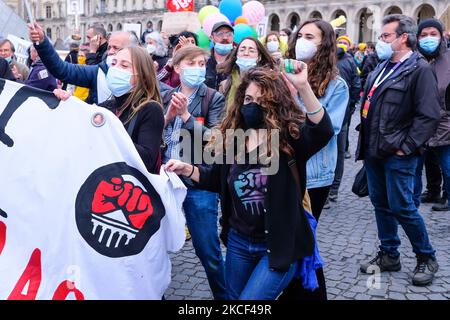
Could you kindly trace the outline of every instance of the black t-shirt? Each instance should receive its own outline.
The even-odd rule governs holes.
[[[232,227],[244,235],[259,239],[265,239],[265,217],[266,211],[264,204],[267,191],[267,180],[268,176],[261,173],[262,166],[258,164],[235,164],[231,165],[227,181],[233,204],[234,209],[229,222]]]

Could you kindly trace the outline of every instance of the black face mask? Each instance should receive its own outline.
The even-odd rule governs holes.
[[[242,105],[240,109],[240,113],[243,119],[244,128],[242,128],[246,130],[249,129],[258,129],[263,128],[265,124],[264,119],[264,113],[261,106],[258,104],[254,102],[251,103]]]

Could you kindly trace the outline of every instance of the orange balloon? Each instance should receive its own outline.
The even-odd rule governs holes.
[[[249,24],[249,20],[246,18],[242,16],[239,16],[234,22],[235,25],[240,24],[247,24],[247,25]]]

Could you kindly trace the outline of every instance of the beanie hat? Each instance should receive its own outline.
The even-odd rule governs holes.
[[[440,33],[442,38],[443,34],[443,27],[442,23],[439,20],[432,18],[428,19],[427,19],[421,22],[418,27],[418,32],[419,36],[420,34],[424,28],[433,27],[437,29]]]
[[[345,35],[343,35],[337,38],[337,42],[340,40],[346,40],[350,45],[351,47],[352,43],[349,37]]]
[[[436,28],[440,33],[443,42],[444,40],[443,32],[444,32],[442,23],[439,20],[432,18],[423,21],[419,24],[418,29],[418,35],[419,37],[423,29],[430,27]],[[437,48],[435,52],[431,53],[431,54],[426,52],[422,49],[420,45],[418,47],[418,51],[429,60],[430,59],[436,58],[440,53],[440,49],[442,45],[442,42],[441,45]]]

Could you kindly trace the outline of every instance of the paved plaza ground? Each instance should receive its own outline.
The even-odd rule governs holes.
[[[368,198],[359,198],[351,192],[351,186],[355,175],[361,166],[361,162],[355,163],[352,153],[352,159],[345,160],[345,172],[337,203],[332,203],[331,209],[323,211],[318,228],[318,240],[320,252],[325,262],[324,270],[327,282],[328,300],[353,300],[382,299],[409,300],[441,300],[450,299],[450,212],[436,212],[431,210],[431,205],[427,204],[422,205],[420,209],[426,223],[431,241],[437,252],[437,258],[440,265],[440,269],[432,285],[425,287],[416,287],[411,284],[411,276],[416,264],[415,256],[403,229],[399,227],[402,242],[401,251],[402,270],[400,272],[382,273],[379,278],[359,273],[359,263],[372,258],[378,249],[378,243],[375,219],[373,208]],[[211,294],[204,270],[195,254],[191,241],[187,241],[184,247],[180,252],[171,255],[173,264],[172,275],[172,281],[166,293],[166,299],[171,300],[194,299],[213,299]],[[354,151],[357,138],[357,133],[352,129],[351,136],[351,151]]]

